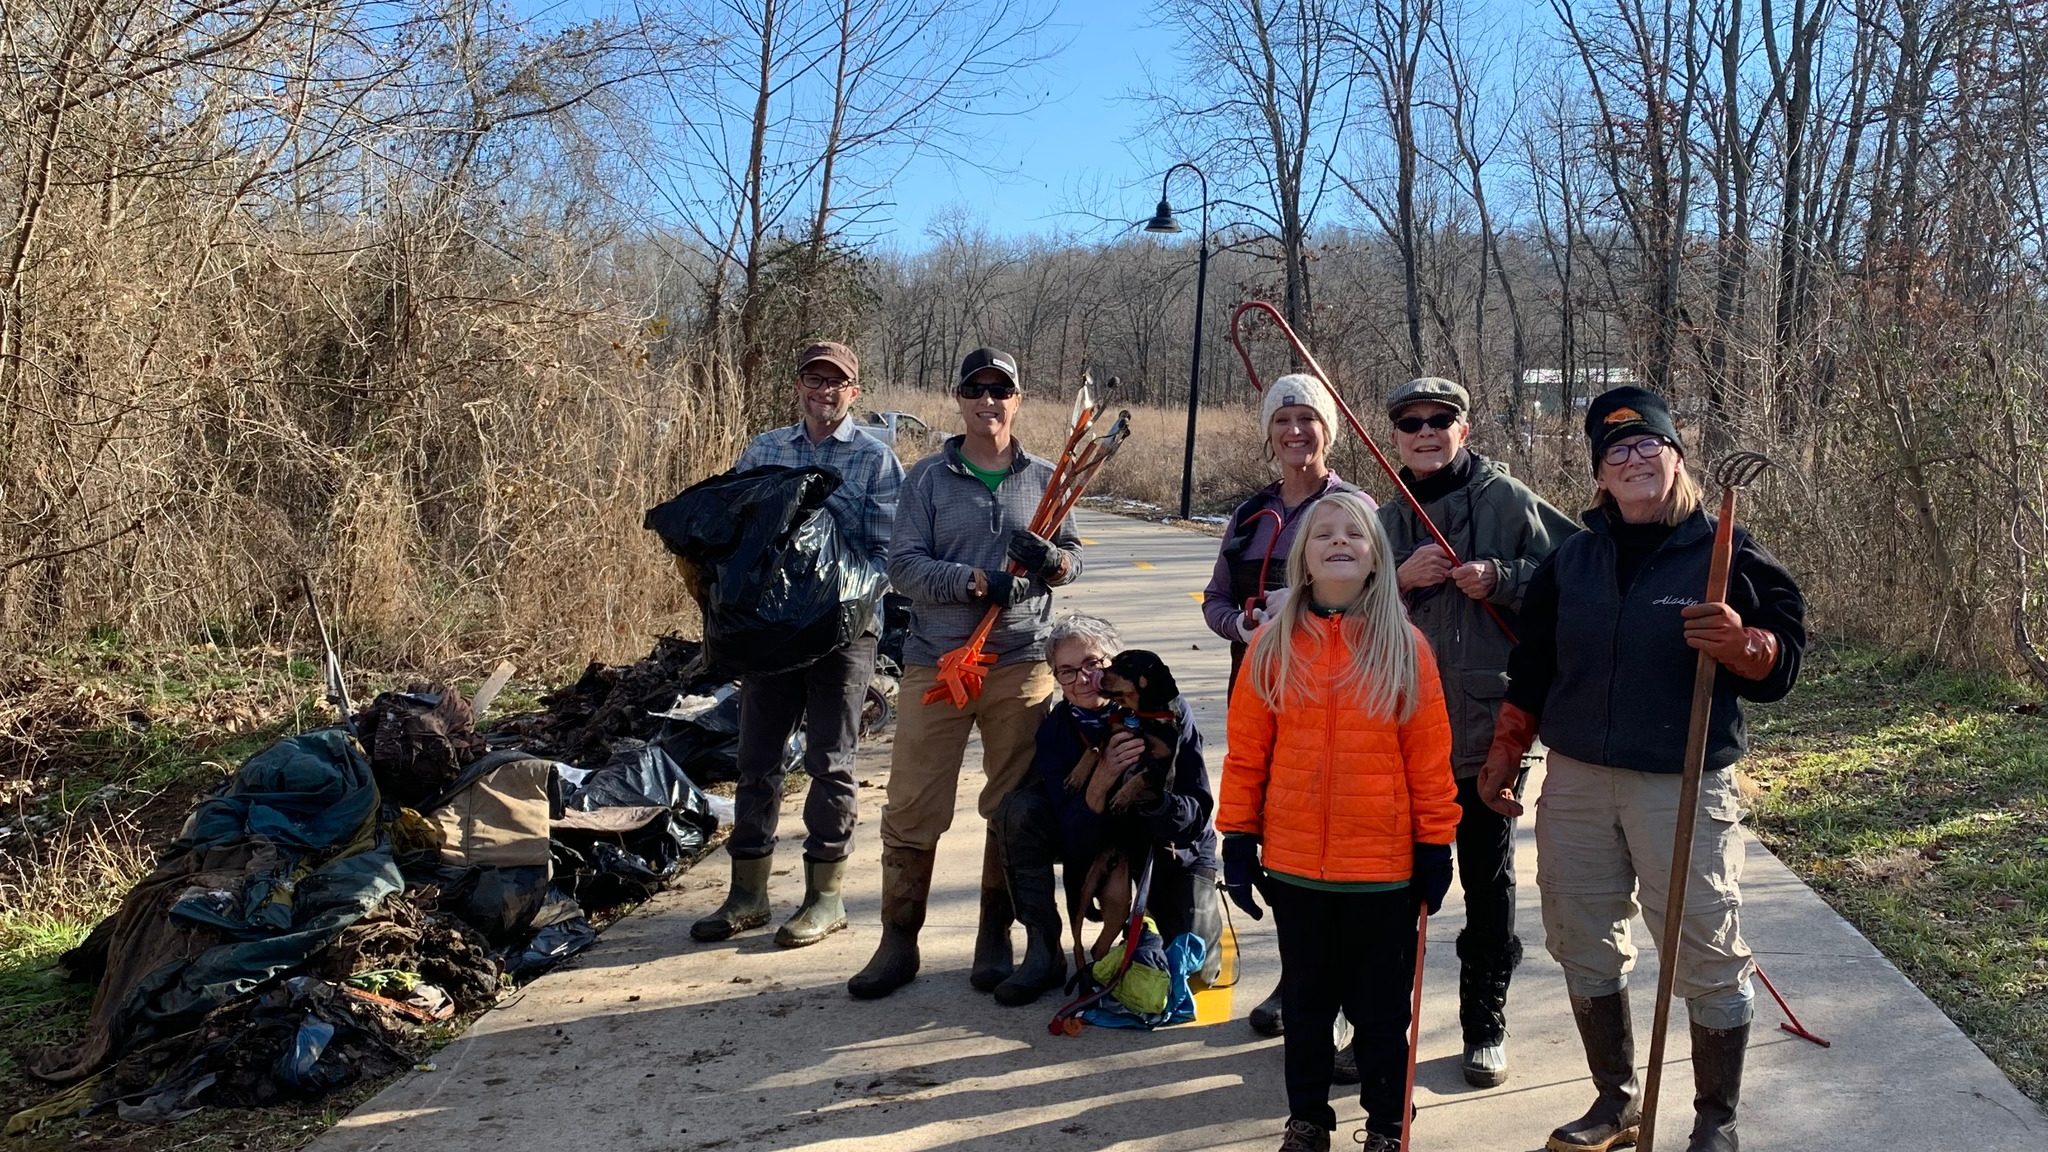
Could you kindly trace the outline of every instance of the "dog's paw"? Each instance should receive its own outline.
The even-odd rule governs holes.
[[[1092,748],[1083,753],[1066,779],[1065,786],[1069,792],[1078,792],[1087,786],[1100,759],[1100,752]]]

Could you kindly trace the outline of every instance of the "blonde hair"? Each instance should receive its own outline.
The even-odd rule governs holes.
[[[1309,510],[1289,549],[1287,560],[1290,593],[1277,617],[1253,635],[1244,667],[1250,689],[1277,712],[1289,701],[1305,700],[1318,689],[1355,701],[1372,716],[1407,721],[1417,705],[1418,645],[1400,598],[1389,539],[1366,499],[1356,492],[1337,492],[1323,497]],[[1316,685],[1308,662],[1295,660],[1293,639],[1301,632],[1309,643],[1321,642],[1306,622],[1313,594],[1305,556],[1316,517],[1339,514],[1365,529],[1373,550],[1371,572],[1356,600],[1341,607],[1340,635],[1350,658],[1351,670],[1334,684]]]
[[[1674,477],[1674,482],[1661,521],[1666,526],[1674,527],[1684,522],[1705,505],[1705,494],[1702,487],[1685,466],[1682,455]],[[1620,511],[1612,496],[1606,489],[1596,487],[1592,506],[1618,516]]]

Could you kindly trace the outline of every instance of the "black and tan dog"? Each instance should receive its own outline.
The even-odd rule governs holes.
[[[1156,653],[1129,649],[1115,657],[1101,675],[1101,692],[1110,702],[1110,724],[1103,736],[1103,746],[1117,732],[1131,731],[1145,743],[1137,762],[1120,771],[1109,764],[1098,745],[1082,755],[1066,781],[1069,791],[1081,793],[1090,811],[1105,817],[1105,833],[1093,860],[1068,860],[1068,869],[1085,868],[1083,884],[1068,889],[1077,973],[1109,953],[1134,908],[1134,879],[1154,847],[1145,822],[1134,813],[1155,806],[1169,785],[1181,737],[1179,721],[1171,706],[1180,693],[1170,670]],[[1090,907],[1099,907],[1102,925],[1092,945],[1083,947],[1082,923]]]

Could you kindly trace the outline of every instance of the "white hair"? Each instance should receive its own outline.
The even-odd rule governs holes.
[[[1116,627],[1103,618],[1083,613],[1067,613],[1056,619],[1052,625],[1045,644],[1045,658],[1050,664],[1054,653],[1063,642],[1080,640],[1104,658],[1115,657],[1124,647]]]

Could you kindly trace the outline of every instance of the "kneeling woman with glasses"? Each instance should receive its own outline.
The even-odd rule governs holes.
[[[1101,687],[1102,672],[1123,647],[1117,632],[1106,620],[1072,613],[1054,621],[1045,656],[1063,696],[1038,728],[1032,772],[1023,784],[1001,801],[995,823],[1017,916],[1027,932],[1026,954],[1011,976],[993,990],[996,1001],[1008,1006],[1027,1005],[1064,982],[1067,973],[1061,940],[1062,920],[1054,883],[1054,864],[1061,864],[1069,900],[1076,894],[1092,861],[1105,849],[1109,819],[1089,807],[1083,794],[1066,786],[1069,775],[1090,748],[1099,748],[1112,766],[1126,770],[1140,758],[1143,742],[1130,733],[1110,734],[1112,721]],[[1196,987],[1213,982],[1221,965],[1221,919],[1216,887],[1219,865],[1213,815],[1215,805],[1204,760],[1202,737],[1184,700],[1176,698],[1171,707],[1181,739],[1163,792],[1133,813],[1153,845],[1153,875],[1146,909],[1164,942],[1190,931],[1205,940],[1205,962]]]

